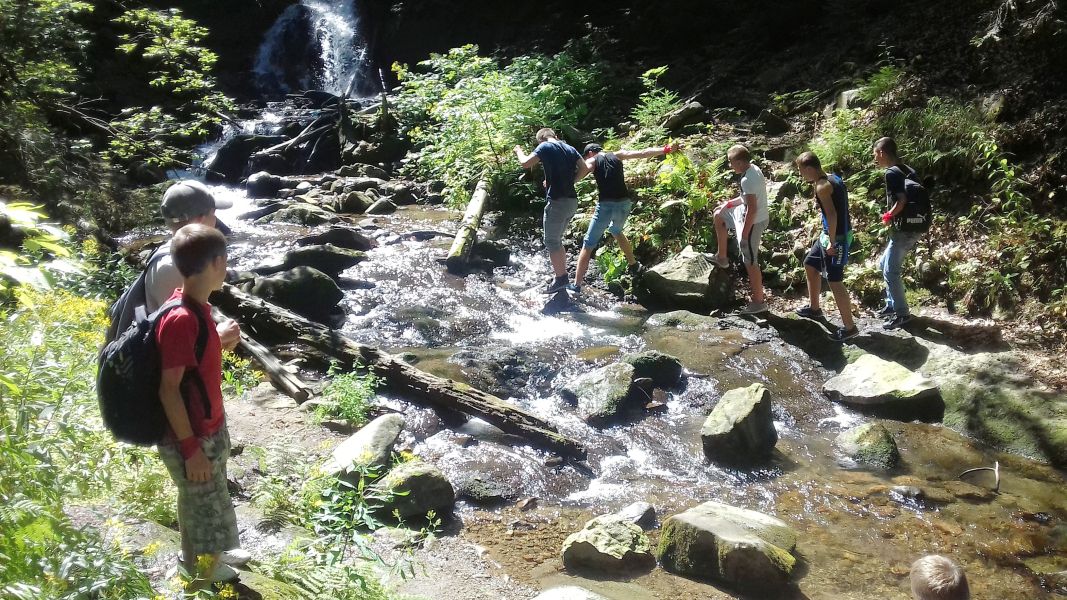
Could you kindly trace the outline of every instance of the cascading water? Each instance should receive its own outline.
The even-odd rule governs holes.
[[[254,68],[257,86],[265,96],[298,90],[317,89],[337,94],[368,95],[377,91],[377,77],[369,60],[367,45],[361,33],[359,15],[353,0],[304,0],[287,8],[266,34],[258,52]]]

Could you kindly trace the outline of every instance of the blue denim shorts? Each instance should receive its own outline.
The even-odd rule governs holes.
[[[543,218],[544,235],[543,239],[547,250],[552,253],[563,249],[562,240],[565,231],[577,211],[577,198],[562,198],[549,200],[544,209]]]
[[[595,248],[606,230],[613,235],[620,235],[632,208],[632,201],[628,199],[611,201],[598,201],[594,213],[583,242],[585,248]]]

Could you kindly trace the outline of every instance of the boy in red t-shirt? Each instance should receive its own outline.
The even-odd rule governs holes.
[[[158,322],[156,336],[161,359],[162,374],[159,395],[170,426],[169,441],[159,445],[160,455],[178,489],[178,518],[185,568],[194,578],[186,591],[203,589],[212,583],[236,579],[236,571],[218,562],[221,552],[239,546],[235,511],[227,489],[226,467],[230,446],[221,393],[221,342],[213,323],[208,297],[212,292],[221,288],[226,276],[226,240],[218,230],[201,224],[190,224],[177,231],[171,243],[171,258],[183,277],[183,286],[175,291],[171,299],[183,299],[183,306],[171,310]],[[207,341],[201,360],[197,360],[196,345],[201,323],[193,311],[199,311],[207,328]]]

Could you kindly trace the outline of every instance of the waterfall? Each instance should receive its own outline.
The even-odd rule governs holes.
[[[256,84],[262,94],[268,95],[316,88],[339,95],[347,91],[355,95],[375,93],[378,84],[360,28],[359,15],[354,4],[356,0],[302,0],[299,4],[289,6],[267,32],[257,54],[254,69]]]

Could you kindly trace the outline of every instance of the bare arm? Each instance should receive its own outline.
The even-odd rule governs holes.
[[[582,179],[589,174],[593,170],[595,163],[595,156],[584,160],[583,162],[585,166],[585,171],[584,174],[579,166],[578,172],[576,174],[575,181],[576,183]]]
[[[211,466],[210,462],[199,447],[199,443],[194,436],[180,388],[185,371],[185,367],[181,366],[162,370],[161,381],[159,391],[159,396],[169,423],[181,447],[184,441],[192,438],[195,445],[195,452],[186,459],[186,478],[192,481],[207,481],[211,474]]]
[[[514,151],[521,166],[525,169],[531,168],[539,163],[540,161],[539,157],[534,153],[527,155],[521,146],[515,145]]]
[[[665,147],[660,147],[656,148],[648,148],[641,150],[621,150],[614,153],[617,158],[624,160],[651,158],[657,156],[661,156],[665,154]]]
[[[906,194],[902,193],[896,193],[896,200],[892,206],[889,211],[893,217],[897,216],[903,211],[905,207],[907,202],[907,198]]]

